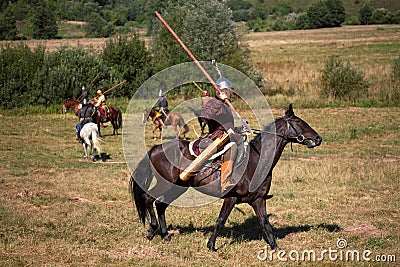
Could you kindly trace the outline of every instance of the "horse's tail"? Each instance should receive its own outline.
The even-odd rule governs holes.
[[[117,123],[116,127],[117,129],[121,128],[122,124],[122,114],[121,110],[117,108],[118,114]]]
[[[151,166],[150,157],[151,153],[154,148],[154,146],[139,163],[134,171],[131,176],[129,186],[130,192],[132,196],[132,199],[135,203],[136,208],[140,219],[143,224],[145,224],[146,218],[148,214],[146,207],[146,203],[145,198],[147,194],[145,190],[149,189],[152,179],[153,175]],[[142,185],[141,181],[145,181]],[[137,183],[138,180],[141,184]]]
[[[182,116],[181,117],[180,115],[178,124],[180,128],[180,134],[183,135],[189,132],[190,128],[189,127],[185,122]]]

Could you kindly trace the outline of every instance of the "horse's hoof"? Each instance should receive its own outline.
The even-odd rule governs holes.
[[[210,251],[212,252],[216,252],[218,250],[216,250],[214,245],[210,245],[208,244],[207,246]]]
[[[152,240],[154,238],[155,234],[153,231],[147,230],[146,233],[146,237],[148,240]]]
[[[171,241],[171,239],[169,235],[168,234],[166,235],[163,237],[162,236],[162,240],[167,242]]]

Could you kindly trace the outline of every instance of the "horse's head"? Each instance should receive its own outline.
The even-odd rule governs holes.
[[[69,107],[68,103],[69,99],[65,99],[63,102],[62,109],[62,114],[66,114],[68,112],[69,108]]]
[[[146,123],[146,122],[148,119],[152,110],[151,108],[146,108],[143,112],[142,119],[142,123]]]
[[[312,148],[318,146],[322,143],[322,139],[315,130],[304,121],[295,115],[293,111],[292,104],[290,104],[287,110],[283,119],[286,123],[285,136],[288,141],[305,145],[309,148]]]

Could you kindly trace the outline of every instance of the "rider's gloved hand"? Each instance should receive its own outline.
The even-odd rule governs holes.
[[[225,92],[221,92],[219,95],[219,98],[222,100],[228,99],[227,94],[226,96]]]

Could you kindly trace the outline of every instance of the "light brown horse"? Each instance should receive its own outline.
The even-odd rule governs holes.
[[[64,100],[62,108],[62,113],[65,114],[70,110],[73,110],[75,115],[78,116],[79,114],[80,106],[81,102],[73,100],[74,99],[68,99]]]
[[[149,109],[144,109],[143,114],[142,122],[145,123],[149,118],[154,124],[152,131],[154,140],[157,140],[156,130],[159,129],[159,137],[161,140],[163,126],[173,125],[176,134],[176,138],[180,138],[178,137],[183,134],[183,138],[186,138],[185,134],[189,131],[189,127],[185,122],[181,114],[177,112],[170,112],[167,117],[163,116],[160,116],[160,112],[153,108]]]

